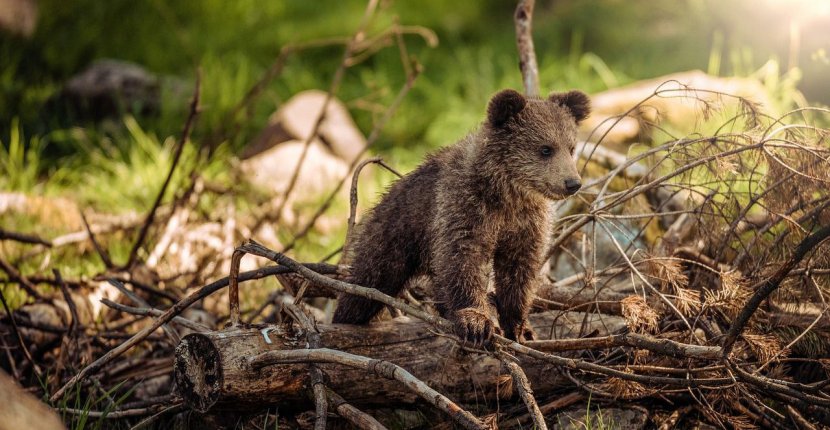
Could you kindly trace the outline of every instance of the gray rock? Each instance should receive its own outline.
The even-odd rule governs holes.
[[[80,73],[70,78],[59,96],[59,101],[72,111],[71,113],[85,119],[98,120],[109,117],[117,117],[125,113],[145,115],[158,113],[160,108],[160,85],[159,78],[138,65],[128,62],[113,60],[102,60],[94,63]]]

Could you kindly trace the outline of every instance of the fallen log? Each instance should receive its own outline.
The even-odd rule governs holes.
[[[308,406],[311,401],[309,396],[310,382],[307,364],[281,364],[256,369],[249,364],[252,357],[268,352],[307,348],[306,338],[300,330],[285,326],[262,325],[227,329],[219,332],[195,333],[184,337],[177,348],[174,371],[178,393],[189,406],[197,411],[258,409],[276,403],[292,407]],[[319,324],[320,346],[393,363],[405,369],[430,387],[452,399],[463,403],[509,397],[514,394],[502,382],[510,376],[499,360],[486,354],[465,351],[452,339],[435,332],[430,325],[403,318],[363,326]],[[391,402],[413,403],[420,397],[398,381],[372,377],[364,370],[332,363],[322,363],[317,366],[327,375],[326,385],[354,405],[387,405]],[[612,333],[626,326],[622,318],[596,314],[547,312],[531,315],[531,322],[540,339],[574,338],[585,332]],[[533,385],[533,391],[541,395],[570,382],[556,374],[549,363],[525,358],[519,362]]]

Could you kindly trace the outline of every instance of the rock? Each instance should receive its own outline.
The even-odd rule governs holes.
[[[731,97],[724,97],[716,93],[722,93],[744,97],[766,108],[770,108],[772,103],[768,95],[759,81],[748,78],[723,78],[709,75],[699,70],[693,70],[636,82],[630,85],[605,91],[592,96],[592,115],[582,123],[580,137],[584,139],[596,128],[590,140],[597,141],[605,132],[609,132],[602,142],[612,145],[620,145],[645,136],[647,131],[641,125],[641,121],[654,122],[667,121],[676,124],[688,124],[696,118],[700,118],[706,107],[707,102],[715,108],[725,104],[736,104],[737,100]],[[642,106],[636,109],[611,128],[615,116],[624,114],[659,89],[672,91],[650,99]]]
[[[58,105],[66,108],[79,117],[85,119],[99,120],[110,117],[117,117],[125,113],[145,115],[158,113],[160,108],[160,83],[157,77],[136,64],[114,60],[102,60],[94,63],[86,69],[69,80],[60,94],[57,101]]]
[[[13,34],[18,34],[27,37],[31,36],[34,32],[36,26],[38,15],[38,9],[36,0],[0,0],[0,29],[5,30]]]
[[[242,158],[248,158],[264,151],[282,142],[293,139],[305,142],[312,132],[327,96],[326,92],[315,90],[309,90],[297,94],[281,107],[269,120],[269,124],[243,153]],[[366,144],[366,140],[355,124],[345,105],[336,98],[332,98],[327,107],[324,120],[319,128],[317,137],[334,155],[349,162],[358,157]]]
[[[281,198],[287,189],[303,150],[305,143],[299,140],[292,140],[278,145],[240,163],[240,169],[247,181],[269,193],[276,198]],[[313,140],[310,145],[289,201],[284,207],[290,209],[294,200],[318,198],[322,193],[329,192],[340,179],[348,174],[349,168],[346,162],[334,155],[318,140]]]
[[[19,386],[16,380],[0,369],[0,408],[0,430],[9,430],[25,428],[39,430],[61,430],[65,428],[55,411],[36,397]]]

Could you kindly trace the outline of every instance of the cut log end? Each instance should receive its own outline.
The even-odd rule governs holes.
[[[184,338],[176,348],[175,371],[175,379],[179,393],[188,406],[200,412],[207,412],[218,400],[223,378],[223,371],[220,362],[219,351],[216,345],[206,336],[199,334],[190,334]]]

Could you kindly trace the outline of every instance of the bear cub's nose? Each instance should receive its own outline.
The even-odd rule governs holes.
[[[566,180],[565,181],[565,187],[568,194],[571,195],[575,194],[581,187],[581,183],[579,179],[568,179]]]

